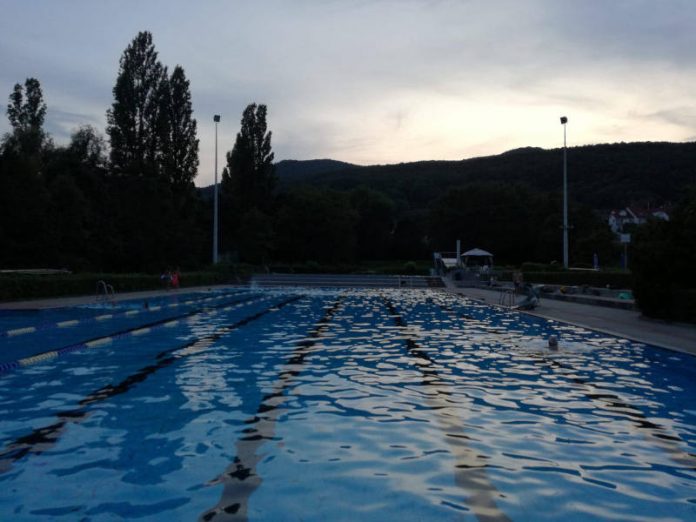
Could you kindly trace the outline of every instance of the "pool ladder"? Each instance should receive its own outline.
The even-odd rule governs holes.
[[[499,305],[511,308],[516,305],[516,299],[515,290],[510,288],[502,288],[500,291],[499,299],[498,303]]]
[[[107,283],[103,280],[99,280],[96,284],[96,293],[95,297],[96,301],[108,301],[112,299],[115,295],[115,291],[113,285]]]

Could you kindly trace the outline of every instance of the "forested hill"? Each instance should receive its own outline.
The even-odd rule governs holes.
[[[282,185],[307,184],[344,190],[363,185],[382,192],[412,208],[425,208],[448,189],[473,183],[501,183],[522,185],[533,191],[548,192],[560,192],[562,188],[563,149],[547,150],[529,147],[510,151],[499,155],[456,161],[426,161],[388,165],[359,167],[328,160],[281,162],[277,165],[279,178]],[[568,149],[568,178],[570,199],[598,210],[624,206],[632,202],[654,205],[678,201],[688,185],[696,185],[696,143],[640,142],[572,147]]]
[[[358,169],[362,168],[354,164],[328,159],[316,159],[312,160],[283,160],[275,164],[276,174],[280,183],[285,184],[292,183],[304,179],[309,176],[350,169]]]

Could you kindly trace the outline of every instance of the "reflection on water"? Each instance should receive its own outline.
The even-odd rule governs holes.
[[[86,415],[66,421],[50,445],[18,460],[0,478],[0,510],[16,520],[126,518],[232,520],[379,520],[391,519],[418,520],[692,520],[696,518],[696,367],[692,358],[567,325],[499,310],[437,291],[303,291],[303,299],[275,307],[297,291],[274,290],[243,305],[96,350],[88,350],[0,377],[0,439],[5,449],[29,433],[51,425],[82,404]],[[152,364],[166,350],[182,355],[172,363],[153,370],[123,393],[98,402],[83,403],[94,391],[123,381]],[[558,336],[560,351],[548,351],[549,335]],[[258,316],[236,329],[228,326]]]

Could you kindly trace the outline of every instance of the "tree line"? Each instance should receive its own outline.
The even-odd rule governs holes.
[[[75,130],[67,146],[56,146],[43,128],[47,108],[38,79],[30,78],[14,87],[7,112],[12,131],[3,137],[0,153],[0,241],[3,245],[0,263],[5,267],[64,267],[76,270],[159,270],[168,264],[196,265],[204,246],[197,233],[204,216],[193,182],[198,166],[198,143],[188,80],[182,67],[178,65],[170,72],[159,60],[150,33],[141,31],[124,51],[113,91],[113,104],[107,112],[109,147],[103,136],[88,124]]]
[[[75,130],[66,146],[56,146],[43,128],[47,108],[38,79],[29,78],[10,93],[7,114],[12,129],[0,142],[0,265],[6,268],[63,267],[79,271],[159,271],[169,266],[195,270],[210,264],[212,245],[212,202],[208,191],[195,189],[199,145],[188,80],[182,65],[170,70],[160,62],[150,32],[140,32],[121,55],[111,106],[107,112],[106,138],[88,124]],[[283,178],[275,161],[266,105],[253,103],[244,108],[234,145],[225,158],[220,195],[220,252],[224,260],[258,264],[297,263],[351,264],[367,260],[401,260],[428,259],[433,250],[453,250],[455,239],[461,239],[465,247],[480,247],[494,252],[498,263],[549,262],[561,257],[561,193],[550,180],[558,178],[558,163],[552,152],[527,149],[499,156],[496,165],[486,158],[454,162],[430,162],[361,168],[330,161],[330,173],[322,174],[321,162],[293,163],[294,175]],[[576,172],[575,178],[598,188],[582,192],[571,184],[571,263],[589,265],[595,252],[605,264],[618,264],[619,248],[592,199],[611,200],[598,181],[603,170],[597,167],[598,174]],[[684,154],[673,154],[668,166],[684,178]],[[587,164],[600,161],[593,154]]]
[[[159,271],[166,267],[201,268],[210,263],[212,242],[212,200],[194,186],[198,165],[197,121],[193,116],[189,80],[180,64],[171,71],[160,61],[150,32],[140,32],[123,51],[113,92],[113,103],[107,111],[106,138],[94,127],[85,124],[74,131],[67,146],[57,146],[43,128],[47,109],[39,80],[31,78],[13,88],[6,113],[13,129],[0,142],[0,263],[5,268],[62,267],[77,271]],[[224,260],[254,263],[287,262],[352,263],[365,259],[427,257],[421,228],[394,230],[396,206],[385,194],[365,189],[329,190],[300,187],[279,190],[265,105],[252,103],[242,113],[240,129],[232,149],[227,154],[221,182],[220,205],[220,250]]]

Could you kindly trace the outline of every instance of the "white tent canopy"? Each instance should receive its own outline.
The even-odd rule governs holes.
[[[482,271],[487,271],[493,266],[493,254],[487,251],[477,248],[475,248],[461,254],[461,258],[464,266],[470,269],[478,267]]]
[[[474,248],[474,249],[468,251],[461,254],[461,257],[488,257],[492,258],[493,254],[487,251],[478,248]]]

